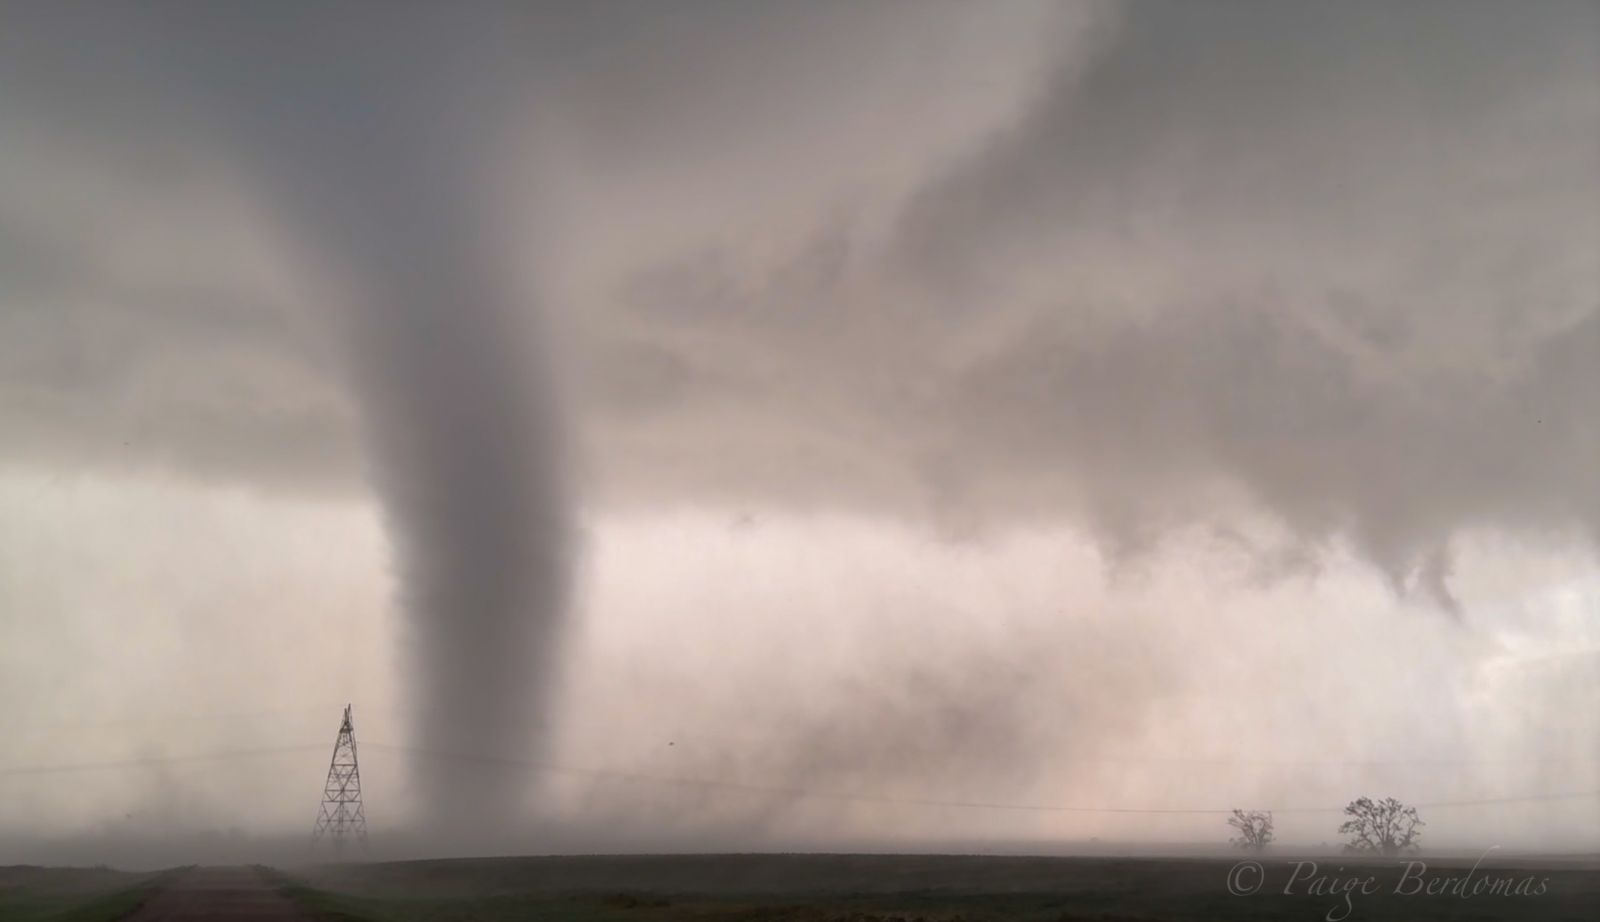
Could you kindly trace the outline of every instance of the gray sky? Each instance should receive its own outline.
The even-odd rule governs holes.
[[[571,835],[717,843],[1225,839],[1220,817],[935,808],[902,800],[1135,807],[1334,807],[1365,793],[1431,803],[1600,790],[1600,655],[1599,490],[1600,268],[1600,9],[1594,3],[872,2],[300,7],[0,5],[0,660],[0,725],[17,731],[4,768],[150,759],[153,764],[55,774],[0,775],[0,829],[85,843],[138,834],[295,834],[310,822],[339,706],[355,702],[375,825],[398,829],[442,803],[418,746],[733,785],[704,789],[537,771],[477,790],[525,804]],[[1438,844],[1593,847],[1600,798],[1423,811]],[[1282,834],[1309,844],[1334,838],[1328,815],[1284,813]],[[215,765],[161,761],[178,755],[310,744]],[[874,792],[880,801],[798,797],[793,790]]]

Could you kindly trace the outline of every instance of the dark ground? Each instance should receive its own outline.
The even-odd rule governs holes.
[[[175,875],[169,883],[124,919],[128,922],[205,922],[209,920],[247,920],[254,922],[305,922],[309,917],[301,912],[284,892],[277,879],[269,877],[263,870],[247,867],[200,867]]]
[[[182,871],[152,872],[124,872],[101,867],[87,868],[61,868],[22,865],[0,867],[0,920],[7,922],[105,922],[126,917],[167,887]]]
[[[1001,919],[1044,920],[1456,920],[1600,920],[1600,861],[1499,862],[1471,872],[1472,859],[1421,860],[1405,884],[1406,860],[1366,863],[1322,857],[1298,870],[1290,856],[1263,856],[1259,876],[1253,867],[1235,870],[1240,859],[1131,859],[1042,857],[839,855],[719,855],[711,856],[587,856],[429,861],[319,867],[296,872],[302,906],[376,920],[568,919],[711,922],[777,919],[792,922],[944,922]],[[1260,888],[1249,896],[1230,893],[1230,873],[1236,889]],[[1490,883],[1499,882],[1518,893],[1490,892]]]
[[[476,920],[589,920],[593,922],[958,922],[1013,919],[1041,922],[1215,920],[1559,920],[1600,922],[1600,859],[1501,860],[1472,870],[1472,859],[1420,858],[1407,875],[1406,859],[1366,863],[1325,855],[1296,869],[1296,856],[1270,854],[1247,866],[1248,858],[1136,858],[752,854],[687,856],[580,856],[443,860],[312,866],[285,871],[265,868],[186,868],[155,874],[129,874],[101,869],[0,868],[0,920],[76,922],[255,919],[259,922],[472,922]],[[1490,884],[1520,892],[1490,892]]]

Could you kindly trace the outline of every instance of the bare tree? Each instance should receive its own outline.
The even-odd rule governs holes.
[[[1404,804],[1392,797],[1377,801],[1364,797],[1349,803],[1343,811],[1348,818],[1339,828],[1339,832],[1351,837],[1344,850],[1351,852],[1371,852],[1383,855],[1394,855],[1406,850],[1415,850],[1421,834],[1419,827],[1426,825],[1418,816],[1416,808]]]
[[[1230,843],[1239,848],[1252,851],[1263,851],[1273,837],[1273,820],[1271,812],[1235,810],[1227,821],[1228,825],[1238,830],[1240,835],[1230,838]]]

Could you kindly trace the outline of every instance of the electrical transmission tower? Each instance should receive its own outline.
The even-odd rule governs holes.
[[[351,708],[347,703],[335,744],[320,809],[313,832],[313,843],[320,842],[324,837],[331,838],[336,851],[341,851],[348,840],[355,839],[364,847],[366,843],[366,822],[361,797],[361,788]]]

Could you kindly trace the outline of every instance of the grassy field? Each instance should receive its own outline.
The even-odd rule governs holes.
[[[1404,920],[1600,920],[1600,867],[1591,861],[1480,867],[1466,882],[1506,880],[1524,893],[1488,892],[1464,897],[1446,889],[1469,873],[1472,861],[1431,862],[1404,884],[1404,863],[1362,865],[1338,858],[1318,859],[1318,876],[1284,858],[1263,858],[1260,876],[1234,871],[1236,859],[1125,859],[926,856],[735,855],[727,856],[586,856],[405,862],[308,868],[278,879],[306,914],[331,922],[468,922],[472,920],[565,920],[601,922],[891,922],[978,922],[1005,919],[1069,922],[1073,920]],[[1240,873],[1233,887],[1261,886],[1250,896],[1230,893],[1229,873]]]
[[[130,914],[159,889],[167,878],[167,873],[129,873],[100,868],[46,868],[30,866],[0,867],[0,920],[7,922],[110,922]]]

